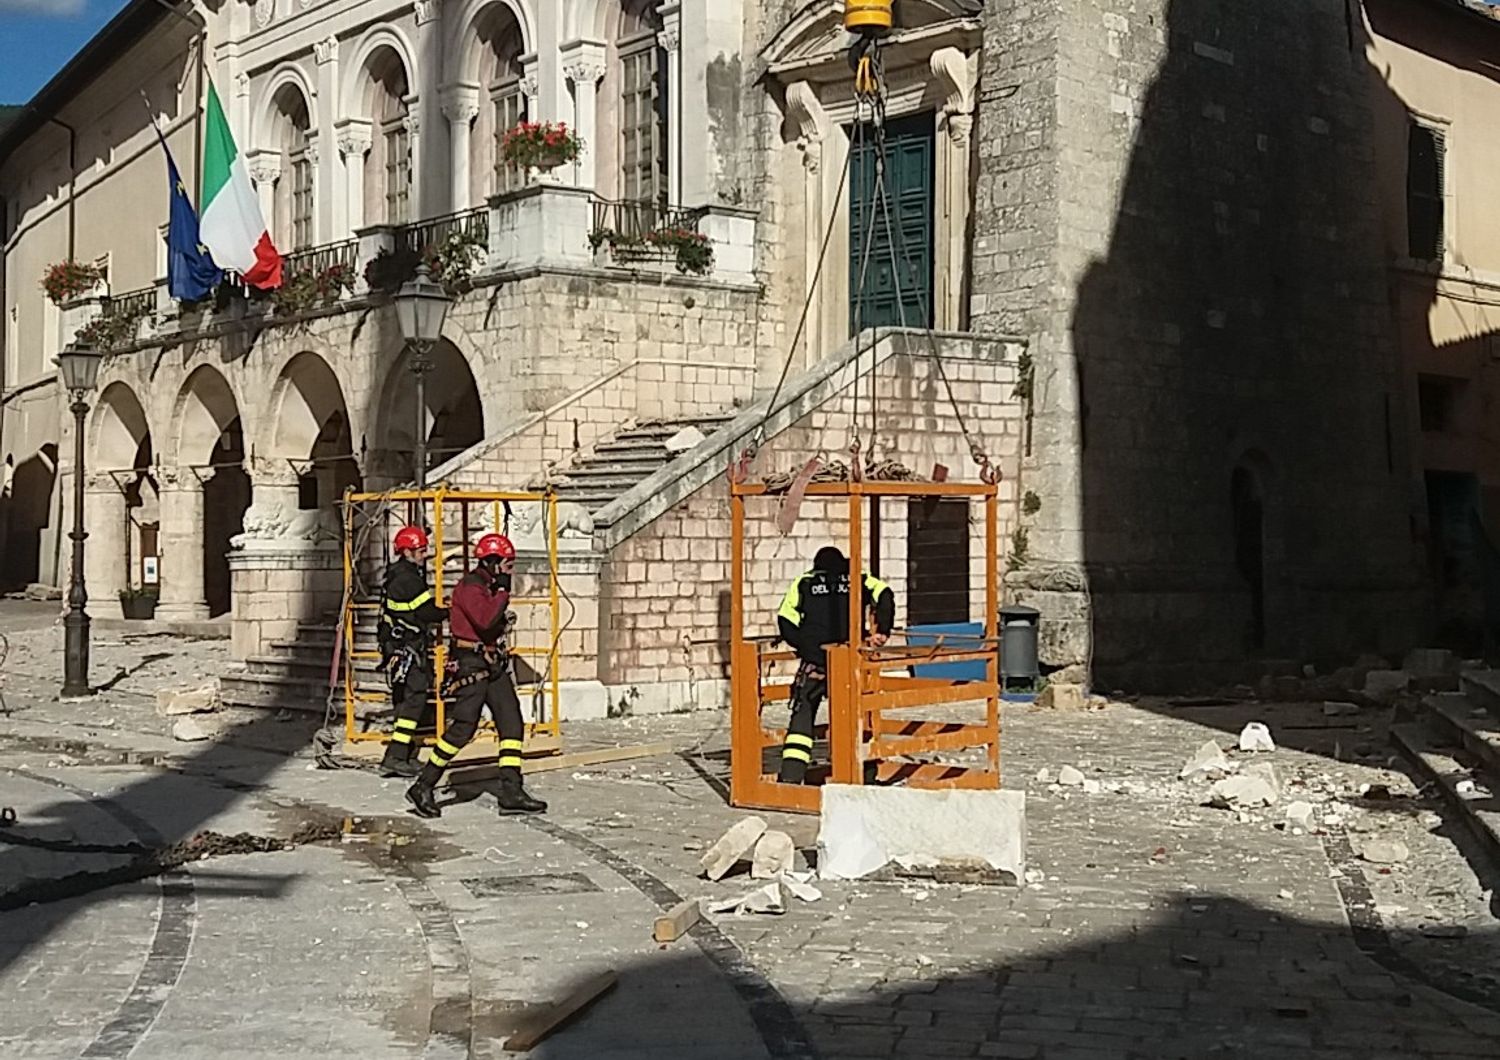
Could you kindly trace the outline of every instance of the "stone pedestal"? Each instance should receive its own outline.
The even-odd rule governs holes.
[[[491,219],[488,268],[492,270],[514,270],[551,267],[591,267],[594,253],[588,241],[592,225],[592,197],[588,189],[553,185],[541,185],[489,199]]]
[[[366,294],[369,290],[369,286],[365,279],[365,272],[370,263],[383,252],[394,252],[396,244],[397,227],[383,224],[365,227],[357,230],[355,236],[358,242],[355,288],[355,294]]]
[[[299,623],[325,619],[339,610],[343,591],[343,555],[339,545],[293,541],[249,541],[229,554],[233,607],[231,622],[231,648],[234,659],[241,660],[269,653],[272,642],[295,640]]]

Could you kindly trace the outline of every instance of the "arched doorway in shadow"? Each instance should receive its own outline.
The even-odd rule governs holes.
[[[245,446],[237,401],[225,378],[215,369],[204,364],[191,374],[178,401],[177,466],[171,469],[175,487],[162,496],[164,505],[170,500],[175,512],[165,517],[172,535],[164,548],[162,605],[169,605],[167,617],[217,616],[228,612],[232,604],[228,564],[229,540],[243,530],[244,515],[251,498],[250,479],[243,465]]]
[[[86,555],[89,581],[93,593],[109,593],[155,583],[148,575],[146,559],[157,557],[160,518],[157,480],[151,472],[155,448],[146,415],[138,394],[127,384],[117,381],[106,387],[101,394],[94,417],[89,471],[105,481],[90,495],[88,519],[91,537]],[[156,568],[153,562],[149,573],[154,576]]]
[[[278,381],[273,406],[276,412],[268,456],[286,461],[297,481],[297,507],[302,510],[331,509],[348,488],[361,488],[361,474],[355,458],[348,413],[341,386],[333,370],[321,356],[306,351],[289,360]]]
[[[427,463],[429,471],[482,441],[485,429],[483,408],[477,382],[468,362],[452,343],[443,339],[430,355],[432,366],[425,379],[426,408],[423,423],[427,438]],[[415,477],[414,457],[417,419],[415,379],[411,371],[409,355],[403,354],[387,376],[380,405],[381,447],[390,454],[392,471],[408,482]]]
[[[49,527],[54,503],[54,490],[57,473],[57,445],[47,442],[30,456],[16,464],[9,455],[5,470],[6,482],[3,517],[6,521],[5,550],[0,559],[0,588],[11,590],[22,588],[40,579],[43,530]]]

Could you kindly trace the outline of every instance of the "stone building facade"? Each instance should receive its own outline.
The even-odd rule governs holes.
[[[135,313],[107,361],[89,428],[90,571],[95,598],[140,582],[143,556],[156,560],[162,618],[229,614],[239,656],[253,662],[337,605],[342,568],[329,537],[344,488],[383,489],[411,479],[415,431],[425,432],[434,478],[477,489],[609,481],[570,512],[562,565],[573,611],[564,646],[577,703],[669,707],[715,702],[722,692],[727,530],[723,470],[748,437],[766,426],[758,471],[789,470],[816,453],[860,453],[970,478],[975,443],[1004,475],[1001,555],[1009,600],[1041,605],[1048,663],[1088,662],[1102,678],[1165,686],[1257,657],[1319,659],[1410,645],[1426,625],[1421,536],[1427,522],[1413,435],[1414,387],[1390,299],[1388,168],[1382,170],[1380,122],[1398,88],[1372,75],[1380,31],[1338,0],[1297,0],[1269,12],[1194,0],[1033,5],[1014,0],[900,0],[884,54],[891,228],[878,227],[868,115],[852,92],[840,0],[214,0],[181,20],[138,0],[0,136],[0,192],[5,198],[5,448],[13,466],[8,529],[34,553],[9,579],[58,581],[55,541],[71,446],[49,359],[81,323]],[[291,275],[348,266],[357,282],[327,304],[289,306],[228,293],[212,304],[179,308],[164,296],[159,231],[166,209],[159,149],[135,97],[145,87],[180,164],[193,168],[199,55],[227,103]],[[456,245],[467,258],[419,419],[408,360],[375,264]],[[496,136],[518,119],[568,121],[587,142],[581,159],[540,179],[502,165]],[[839,520],[808,512],[789,539],[767,538],[751,565],[767,605]],[[702,443],[630,474],[602,465],[630,429],[656,421],[706,426]],[[881,572],[911,599],[930,530],[923,512],[901,511],[881,524]],[[52,308],[34,287],[45,265],[69,256],[108,265],[103,286],[72,304]],[[714,260],[699,272],[642,251],[640,236],[680,227],[707,237]],[[947,619],[977,618],[981,565],[972,515],[953,518],[970,576],[943,604]],[[75,128],[73,169],[52,117]]]

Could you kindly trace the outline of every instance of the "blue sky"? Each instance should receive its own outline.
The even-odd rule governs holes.
[[[126,0],[0,0],[0,105],[25,103],[106,23],[124,6]]]

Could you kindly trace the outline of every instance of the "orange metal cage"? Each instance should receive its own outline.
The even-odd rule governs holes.
[[[453,587],[472,565],[471,551],[478,533],[507,528],[514,508],[533,505],[545,536],[546,574],[541,590],[512,596],[509,605],[519,613],[531,611],[539,617],[527,624],[538,644],[511,644],[510,651],[518,660],[516,686],[524,707],[531,707],[527,723],[527,753],[560,751],[560,599],[557,500],[553,493],[463,491],[440,488],[345,495],[344,558],[345,606],[340,625],[346,739],[352,743],[389,740],[389,730],[376,722],[377,705],[388,707],[391,695],[379,666],[380,652],[367,644],[381,608],[379,587],[358,576],[362,569],[391,562],[390,541],[399,525],[414,524],[430,528],[434,560],[431,572],[434,601],[445,607]],[[432,694],[438,734],[445,730],[445,702],[440,688],[449,648],[440,637],[429,655],[435,680]],[[517,568],[518,580],[537,581],[524,553]],[[488,718],[482,728],[494,728]]]
[[[766,678],[797,663],[794,652],[778,649],[773,638],[746,637],[746,501],[775,495],[763,484],[731,483],[732,554],[731,645],[731,801],[739,807],[815,812],[821,808],[820,778],[840,784],[900,783],[916,787],[997,789],[1000,785],[1000,682],[998,648],[998,489],[991,484],[868,481],[810,484],[804,495],[847,504],[847,551],[851,572],[863,571],[866,504],[880,498],[949,498],[981,503],[984,510],[984,630],[983,635],[938,637],[936,645],[897,644],[899,632],[881,649],[863,643],[863,594],[850,589],[849,643],[828,646],[828,724],[815,728],[815,735],[826,736],[830,762],[803,785],[782,784],[766,767],[767,748],[780,748],[785,730],[765,726],[765,706],[790,700],[791,683]],[[922,663],[984,662],[984,680],[956,681],[911,676],[911,668]],[[972,723],[912,716],[913,709],[984,701],[984,720]],[[933,760],[936,754],[983,751],[983,765]]]

